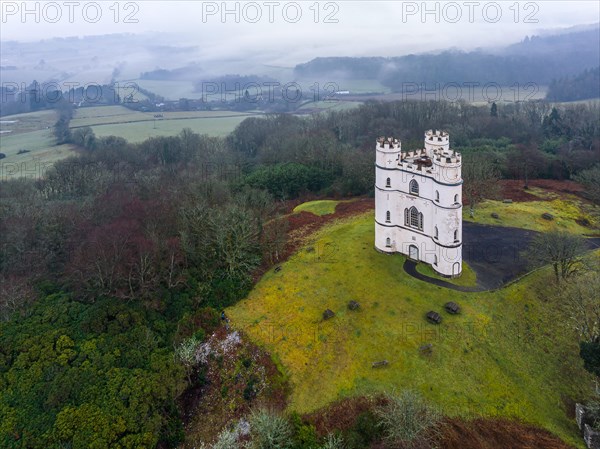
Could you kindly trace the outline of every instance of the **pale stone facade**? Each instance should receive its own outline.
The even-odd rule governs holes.
[[[402,153],[400,140],[390,138],[379,138],[376,142],[375,217],[375,246],[377,250],[387,253],[402,253],[413,259],[430,264],[435,271],[444,276],[451,277],[459,276],[462,271],[462,195],[461,154],[449,149],[449,137],[447,132],[430,130],[425,133],[425,148]]]

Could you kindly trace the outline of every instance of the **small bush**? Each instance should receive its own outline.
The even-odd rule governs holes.
[[[346,445],[348,449],[360,449],[371,446],[369,445],[377,440],[381,432],[378,426],[378,422],[376,416],[371,411],[367,411],[358,415],[358,416],[354,425],[345,435]]]
[[[440,437],[440,431],[441,415],[426,402],[418,393],[408,390],[398,394],[386,394],[386,404],[376,407],[375,412],[379,425],[383,432],[384,441],[391,445],[400,445],[406,448],[413,448],[425,446],[432,448],[436,447],[435,443]]]
[[[344,444],[343,438],[341,436],[332,434],[328,434],[328,435],[324,443],[321,447],[321,449],[345,449],[346,447]]]
[[[211,446],[211,449],[238,449],[241,447],[238,442],[238,436],[236,432],[226,429],[219,434],[216,442]]]
[[[303,421],[301,417],[297,412],[293,412],[290,416],[290,421],[293,428],[293,432],[295,436],[294,449],[316,449],[318,446],[318,439],[315,427],[314,426]]]
[[[256,397],[256,390],[255,386],[258,381],[258,380],[255,376],[251,376],[247,383],[245,388],[243,392],[243,396],[246,401],[250,401]]]
[[[289,422],[282,416],[276,412],[263,409],[259,409],[253,411],[250,415],[249,421],[250,425],[250,431],[252,438],[252,448],[257,449],[286,449],[292,447],[292,428]]]

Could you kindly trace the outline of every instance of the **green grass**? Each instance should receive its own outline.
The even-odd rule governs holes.
[[[140,142],[150,137],[163,136],[172,136],[180,133],[183,128],[190,128],[195,132],[201,134],[207,134],[213,136],[225,136],[234,130],[235,127],[244,120],[253,115],[239,115],[231,116],[226,113],[221,117],[214,116],[172,120],[166,118],[158,120],[149,119],[146,121],[139,121],[131,123],[122,123],[99,125],[93,125],[92,128],[97,137],[103,137],[112,135],[122,137],[131,142]]]
[[[463,261],[462,266],[462,272],[460,277],[456,278],[447,278],[440,275],[435,272],[433,268],[429,265],[424,263],[418,263],[416,266],[416,270],[420,273],[431,277],[449,282],[455,285],[470,287],[476,286],[477,284],[476,274],[467,263]]]
[[[283,264],[280,273],[267,272],[247,298],[227,311],[234,326],[243,329],[277,358],[285,369],[292,386],[289,408],[301,412],[314,410],[341,398],[393,389],[412,388],[420,391],[446,414],[453,416],[491,416],[514,417],[539,425],[581,448],[581,443],[574,420],[566,416],[562,406],[564,398],[581,398],[589,392],[592,378],[584,370],[578,354],[577,339],[560,312],[560,306],[551,301],[551,272],[541,270],[498,292],[464,293],[438,287],[410,277],[403,270],[404,257],[381,254],[373,249],[373,217],[371,213],[330,224],[313,236],[313,240]],[[440,311],[444,320],[440,326],[428,325],[423,315],[430,310]],[[463,308],[460,315],[449,315],[442,310],[446,301],[455,301]],[[419,347],[427,343],[434,344],[431,356],[420,355]],[[347,301],[354,299],[362,308],[356,312],[347,310]],[[372,361],[389,360],[389,367],[372,369]],[[337,315],[324,323],[321,317],[327,307]]]
[[[469,218],[469,207],[463,207],[463,220],[486,224],[514,227],[543,232],[556,229],[577,234],[591,234],[594,230],[579,224],[575,221],[581,218],[589,220],[596,229],[600,224],[595,222],[593,216],[585,212],[581,201],[573,198],[566,199],[555,199],[548,201],[538,201],[505,203],[493,200],[486,200],[475,208],[475,219]],[[541,189],[531,192],[542,197],[549,194]],[[542,219],[542,214],[547,212],[554,216],[553,220]],[[490,217],[493,212],[498,213],[499,219]],[[594,207],[596,211],[600,209],[599,205]]]
[[[155,112],[142,112],[131,110],[123,106],[106,106],[100,107],[81,108],[75,111],[75,115],[70,124],[71,128],[110,124],[123,124],[137,122],[149,122],[154,123],[154,118]],[[251,115],[232,111],[177,111],[175,112],[162,112],[162,118],[156,121],[157,123],[172,120],[190,119],[223,118],[235,117]]]
[[[0,151],[7,156],[3,160],[2,179],[9,179],[22,176],[33,177],[41,176],[46,168],[55,161],[75,154],[71,145],[56,145],[53,133],[53,127],[56,120],[56,111],[48,110],[2,117],[0,120],[14,122],[0,125],[2,130],[12,130],[11,133],[0,134]],[[21,151],[28,151],[24,153],[17,154]]]
[[[343,111],[352,109],[360,106],[363,102],[353,101],[331,100],[325,100],[327,101],[322,101],[312,102],[314,101],[307,102],[298,108],[298,111],[312,110],[314,109],[320,112],[333,111]]]
[[[0,117],[0,123],[0,130],[9,130],[12,132],[0,134],[2,138],[19,134],[51,128],[55,123],[57,119],[57,113],[53,110],[46,110]],[[7,122],[15,122],[13,123],[5,123]]]
[[[295,207],[293,210],[294,213],[298,213],[304,211],[312,213],[315,215],[321,216],[331,214],[335,212],[335,209],[339,201],[331,200],[317,200],[303,203]]]

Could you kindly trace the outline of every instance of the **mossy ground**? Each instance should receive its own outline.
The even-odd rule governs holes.
[[[582,235],[587,234],[597,233],[600,228],[597,218],[600,207],[586,204],[575,198],[560,198],[553,196],[551,192],[546,192],[541,189],[532,188],[529,192],[541,198],[554,198],[546,201],[536,201],[505,203],[501,201],[487,200],[483,202],[475,208],[475,217],[470,219],[468,206],[463,207],[463,220],[486,224],[514,227],[536,231],[544,232],[552,230],[560,230]],[[547,220],[541,217],[545,213],[549,213],[554,216],[554,220]],[[584,226],[576,221],[587,220],[590,225]],[[492,218],[491,213],[498,213],[499,219]]]
[[[515,417],[546,428],[572,444],[581,445],[574,419],[567,416],[564,404],[566,398],[582,398],[590,391],[591,381],[578,354],[577,338],[562,315],[560,304],[554,303],[551,273],[544,269],[498,292],[463,293],[435,286],[410,277],[403,270],[404,257],[383,255],[373,249],[373,214],[367,214],[335,222],[322,229],[277,272],[267,272],[247,298],[227,311],[233,325],[244,330],[279,360],[291,382],[290,410],[309,412],[341,398],[393,389],[413,388],[420,391],[449,416],[486,416]],[[428,310],[440,311],[444,321],[438,326],[426,323],[424,316]],[[463,308],[460,315],[449,315],[442,310],[446,301],[456,301]],[[323,322],[321,313],[328,308],[337,313],[334,318]],[[423,355],[418,348],[427,343],[434,345],[431,355]],[[348,300],[359,301],[360,311],[348,311]],[[389,366],[373,369],[371,363],[387,359]]]
[[[312,213],[315,215],[320,216],[332,214],[335,212],[336,207],[339,203],[343,202],[354,201],[352,200],[341,201],[331,200],[316,200],[303,203],[297,206],[293,209],[293,213],[298,213],[303,211]]]

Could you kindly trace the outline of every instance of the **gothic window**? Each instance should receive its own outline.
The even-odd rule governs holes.
[[[387,211],[386,214],[386,221],[387,223],[391,222],[391,215],[390,211]]]
[[[410,193],[415,195],[419,195],[419,186],[416,180],[415,181],[414,179],[410,181],[409,186],[409,191]]]
[[[391,247],[391,240],[388,236],[388,238],[386,238],[386,247]]]
[[[459,201],[459,196],[460,195],[456,194],[454,196],[454,203],[458,203]]]
[[[434,233],[434,238],[436,239],[440,238],[438,236],[438,230],[437,226],[435,226]]]
[[[405,220],[405,226],[409,226],[410,225],[409,210],[407,207],[404,212]]]
[[[454,240],[457,241],[458,241],[458,230],[455,230],[454,233]]]
[[[437,265],[438,263],[438,259],[437,255],[434,255],[434,265]]]
[[[391,180],[392,179],[388,178],[386,180],[386,187],[389,187],[387,188],[391,187]]]
[[[438,202],[439,202],[439,191],[436,190],[435,195],[435,201]]]
[[[411,227],[421,230],[423,229],[423,217],[422,213],[419,213],[417,209],[415,207],[411,207],[409,211],[408,212],[409,217],[408,218],[409,220],[408,225]]]

